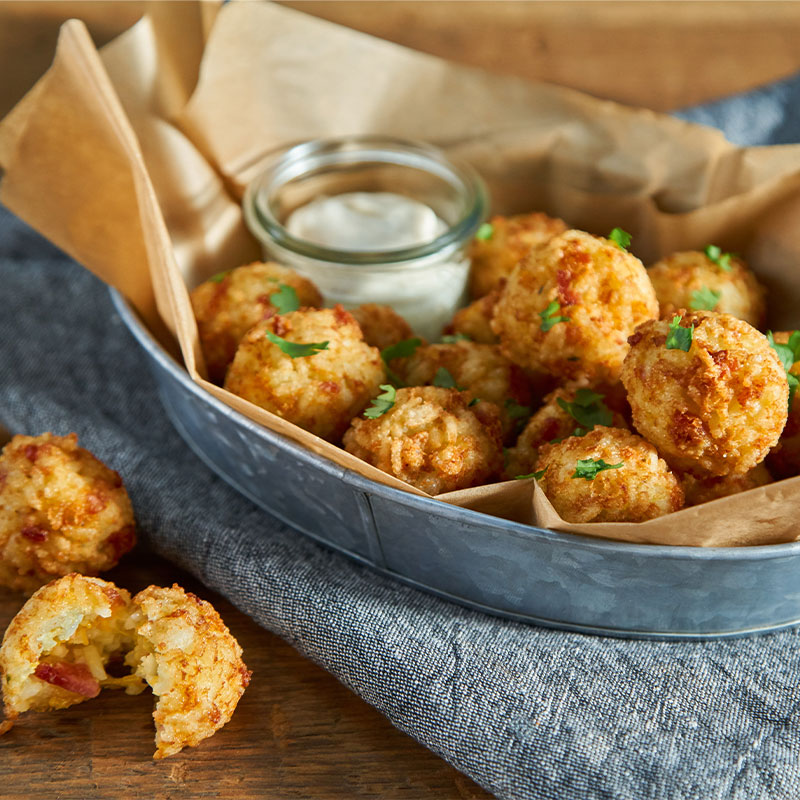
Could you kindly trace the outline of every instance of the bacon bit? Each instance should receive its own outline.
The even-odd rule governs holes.
[[[27,444],[23,449],[23,452],[26,458],[33,463],[35,463],[38,457],[39,451],[39,446],[31,444]]]
[[[97,493],[92,493],[87,496],[85,501],[86,507],[90,514],[98,514],[108,506],[108,498],[102,493]]]
[[[241,674],[242,686],[243,688],[247,688],[251,680],[252,673],[243,663],[239,668],[240,676]]]
[[[48,531],[40,526],[34,525],[29,525],[22,528],[21,535],[30,540],[36,542],[43,542],[47,539]]]
[[[644,331],[636,330],[633,334],[628,337],[628,344],[632,347],[638,344],[645,336]]]
[[[267,293],[257,296],[256,300],[259,304],[271,306],[271,295]]]
[[[284,337],[286,333],[290,331],[290,325],[288,325],[284,317],[277,315],[273,317],[272,328],[274,333],[278,336]]]
[[[278,313],[274,307],[270,306],[263,309],[261,319],[266,320],[270,319]]]
[[[559,269],[556,275],[557,290],[561,305],[574,305],[580,300],[571,287],[572,274],[569,270]]]
[[[339,384],[335,382],[329,381],[325,381],[320,384],[320,387],[322,390],[332,394],[337,394],[340,392],[341,388]]]
[[[111,534],[106,541],[112,548],[115,559],[119,559],[120,556],[132,549],[136,542],[135,525],[127,525]]]
[[[37,666],[34,673],[36,677],[45,682],[82,696],[86,698],[96,697],[100,691],[100,686],[98,682],[92,675],[86,664],[61,662],[53,664],[41,663]]]
[[[333,309],[336,322],[339,324],[351,324],[355,323],[355,320],[350,313],[345,310],[341,304],[337,304]]]
[[[112,476],[111,483],[114,488],[118,488],[122,487],[123,483],[122,479],[120,475],[117,471],[111,470]]]
[[[212,705],[212,707],[208,714],[208,718],[213,725],[218,725],[221,719],[221,713],[216,705]]]

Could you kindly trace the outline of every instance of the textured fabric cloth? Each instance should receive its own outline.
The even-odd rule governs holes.
[[[160,406],[143,356],[112,308],[104,286],[5,211],[0,211],[0,343],[0,421],[13,432],[78,432],[81,443],[121,472],[130,490],[142,534],[153,549],[188,570],[333,674],[397,725],[499,797],[557,800],[750,800],[800,797],[800,634],[789,632],[741,640],[695,643],[626,641],[553,631],[495,619],[420,593],[377,575],[293,532],[235,493],[200,462],[172,429]],[[744,126],[725,130],[734,139],[752,128],[745,112],[718,117]],[[789,136],[777,122],[764,131]]]

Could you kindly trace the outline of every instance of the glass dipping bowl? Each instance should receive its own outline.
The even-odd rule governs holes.
[[[277,261],[311,279],[319,288],[327,304],[341,303],[348,309],[368,302],[391,306],[408,321],[416,333],[435,341],[454,312],[465,301],[469,262],[465,249],[487,215],[487,193],[482,180],[470,166],[450,160],[441,150],[427,144],[376,136],[353,136],[334,139],[313,140],[285,148],[273,154],[265,170],[247,188],[243,204],[246,223],[253,234],[261,241],[266,259]],[[284,225],[292,212],[319,197],[353,192],[393,192],[428,205],[444,223],[447,228],[433,239],[411,247],[371,251],[332,249],[291,235]]]

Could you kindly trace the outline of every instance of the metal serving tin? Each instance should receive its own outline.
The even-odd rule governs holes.
[[[498,616],[560,629],[635,638],[689,639],[740,636],[800,625],[800,543],[738,548],[697,548],[629,544],[561,533],[508,521],[383,486],[344,468],[255,423],[203,391],[159,345],[119,294],[112,291],[113,304],[147,355],[164,406],[178,432],[207,465],[242,494],[300,532],[384,574],[428,592]]]

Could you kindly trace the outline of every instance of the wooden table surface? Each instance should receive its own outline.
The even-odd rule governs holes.
[[[316,798],[361,797],[414,800],[489,797],[479,787],[402,733],[321,669],[167,563],[141,554],[126,560],[110,577],[133,592],[149,583],[168,584],[176,580],[214,603],[242,645],[254,678],[230,724],[209,741],[163,762],[153,762],[152,699],[146,694],[134,698],[110,691],[89,703],[50,715],[28,715],[0,743],[0,798],[18,800],[42,797],[81,800],[92,798]],[[504,73],[552,81],[625,102],[666,110],[747,88],[800,70],[800,2],[570,2],[566,3],[430,2],[292,2],[287,5],[438,55]],[[100,43],[135,20],[143,4],[124,1],[115,3],[0,2],[0,113],[4,113],[47,65],[59,22],[71,15],[84,17]],[[5,627],[21,603],[20,597],[0,594],[0,628]]]

